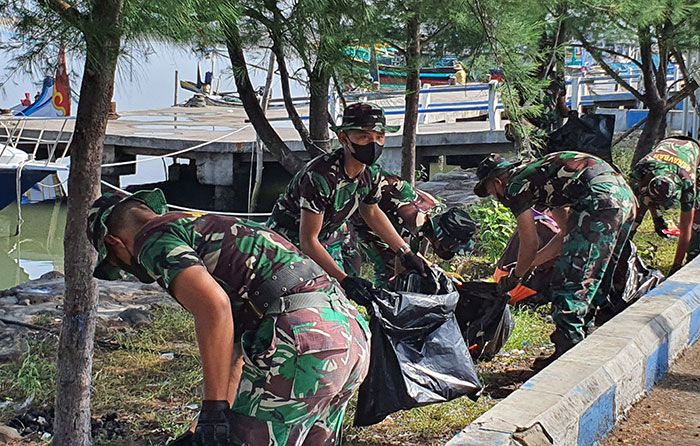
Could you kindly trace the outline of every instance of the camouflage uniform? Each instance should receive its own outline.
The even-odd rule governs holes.
[[[634,221],[634,195],[622,176],[600,158],[576,152],[556,152],[533,162],[512,168],[502,201],[516,216],[531,208],[551,208],[570,207],[568,226],[561,253],[554,266],[552,285],[553,318],[558,330],[572,343],[580,342],[585,336],[585,330],[591,324],[596,308],[604,303],[611,286],[614,270]]]
[[[472,247],[471,235],[475,229],[474,223],[468,220],[465,212],[455,207],[446,212],[444,204],[431,195],[413,187],[398,176],[382,170],[380,166],[374,164],[371,169],[379,171],[380,178],[379,187],[382,196],[378,203],[400,236],[410,239],[416,250],[422,239],[426,239],[432,244],[436,252],[443,258],[451,258],[455,253],[464,254]],[[346,259],[350,258],[345,267],[355,274],[359,274],[359,269],[363,258],[373,264],[376,285],[383,285],[394,273],[396,255],[390,248],[359,216],[355,215],[351,220],[352,226],[350,234],[346,239]]]
[[[238,392],[231,411],[231,426],[240,444],[294,445],[309,444],[334,444],[339,441],[345,408],[354,390],[359,387],[367,371],[369,359],[369,333],[367,323],[356,311],[333,281],[325,274],[299,283],[283,293],[292,300],[297,293],[325,293],[328,297],[328,307],[305,308],[273,315],[263,315],[253,303],[252,294],[282,270],[304,265],[310,261],[283,237],[258,224],[231,217],[208,215],[198,217],[184,213],[167,213],[150,220],[135,237],[135,255],[138,266],[145,274],[168,290],[179,273],[190,266],[201,265],[211,274],[229,295],[235,326],[236,340],[241,342],[244,361],[243,373]],[[104,239],[106,216],[92,213],[90,227],[102,227],[90,235],[94,240]],[[105,262],[104,243],[96,245],[101,252],[98,276],[114,276]],[[162,214],[165,208],[151,207],[155,211]]]
[[[273,230],[285,236],[299,247],[299,229],[302,209],[317,214],[323,214],[323,223],[318,239],[335,259],[339,266],[343,267],[342,244],[345,236],[337,234],[347,234],[347,228],[343,227],[358,208],[361,203],[370,204],[377,204],[381,197],[379,187],[380,176],[378,170],[365,168],[354,180],[347,175],[344,168],[344,149],[340,148],[328,154],[322,155],[309,162],[304,168],[293,177],[284,194],[281,195],[274,207],[267,224]]]
[[[688,261],[696,257],[700,250],[700,211],[700,197],[697,184],[700,179],[699,171],[700,147],[694,140],[684,138],[672,137],[663,140],[656,145],[652,151],[639,161],[633,170],[631,177],[631,185],[639,201],[640,209],[637,216],[637,225],[641,223],[648,208],[668,209],[680,203],[681,212],[689,212],[695,209],[693,224],[693,236],[688,251]],[[662,187],[663,191],[655,190]]]

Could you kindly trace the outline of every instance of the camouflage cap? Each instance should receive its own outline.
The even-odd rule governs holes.
[[[648,196],[650,201],[658,207],[666,209],[672,208],[680,199],[680,188],[678,187],[676,179],[672,176],[667,174],[663,174],[652,178],[647,185],[646,188],[643,188],[642,193]]]
[[[89,211],[87,225],[87,235],[89,240],[98,253],[97,263],[93,274],[95,278],[107,280],[117,280],[125,277],[122,269],[111,264],[108,259],[108,249],[104,241],[104,237],[108,234],[107,221],[112,211],[117,204],[129,200],[137,200],[142,202],[158,214],[164,214],[167,210],[167,204],[163,192],[159,189],[137,191],[132,196],[119,192],[109,192],[104,194],[93,203]]]
[[[341,126],[336,126],[333,130],[337,133],[348,130],[371,130],[382,133],[389,132],[398,132],[399,126],[386,125],[386,118],[383,108],[375,104],[367,102],[358,102],[347,106],[344,110],[342,120]]]
[[[489,194],[486,189],[486,182],[490,179],[496,176],[506,170],[517,165],[518,164],[505,160],[500,154],[493,153],[479,163],[476,173],[479,181],[474,188],[475,194],[480,197],[485,197]]]
[[[440,215],[431,218],[430,223],[434,236],[434,240],[431,240],[436,254],[445,260],[449,260],[455,255],[466,255],[473,249],[474,243],[473,237],[479,226],[470,219],[469,215],[464,209],[453,207]]]

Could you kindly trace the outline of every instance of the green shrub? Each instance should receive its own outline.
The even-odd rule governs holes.
[[[474,254],[485,258],[494,263],[500,258],[504,251],[510,238],[515,230],[516,226],[516,221],[511,211],[494,199],[489,198],[481,201],[469,207],[468,211],[472,219],[481,225],[477,235]]]

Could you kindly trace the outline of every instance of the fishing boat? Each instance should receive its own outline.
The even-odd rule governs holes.
[[[10,146],[6,144],[0,144],[0,211],[21,197],[28,191],[37,184],[41,182],[46,178],[61,172],[67,172],[69,167],[64,164],[60,164],[43,160],[33,160],[30,155],[19,149]]]
[[[43,196],[54,197],[59,194],[62,187],[60,181],[56,181],[54,176],[61,172],[64,176],[68,170],[68,166],[61,162],[65,156],[70,141],[61,140],[66,121],[71,112],[71,100],[69,79],[65,51],[61,48],[59,54],[55,77],[45,77],[41,91],[32,102],[27,93],[19,105],[11,108],[9,113],[5,112],[0,118],[0,135],[6,139],[0,143],[0,210],[14,202],[48,177],[53,177],[45,188],[39,187],[32,195],[37,199]],[[63,125],[55,138],[47,138],[45,132],[47,123],[62,118]],[[23,131],[33,125],[43,126],[37,136],[25,137]],[[37,159],[37,149],[51,146],[49,159],[41,160]],[[60,144],[65,145],[60,162],[51,158]]]
[[[374,57],[371,48],[362,46],[345,48],[345,53],[352,61],[356,65],[368,70],[373,81],[378,82],[382,88],[404,88],[408,74],[404,58],[397,49],[386,45],[374,45]],[[433,66],[420,68],[419,78],[422,84],[430,84],[431,86],[442,85],[465,84],[467,80],[467,74],[465,69],[455,56],[443,56]],[[376,66],[372,70],[372,65]]]
[[[242,106],[242,101],[232,93],[228,92],[217,92],[213,91],[213,71],[209,71],[205,73],[204,77],[202,77],[200,62],[197,65],[197,81],[192,81],[184,80],[180,81],[180,87],[185,90],[192,92],[204,98],[207,105],[224,106]]]

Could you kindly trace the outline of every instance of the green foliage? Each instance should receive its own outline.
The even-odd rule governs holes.
[[[46,404],[52,402],[56,369],[54,361],[55,350],[52,342],[46,339],[33,338],[29,352],[17,361],[0,364],[0,394],[4,399],[21,403],[26,399],[32,397],[35,404]]]
[[[550,344],[549,336],[553,329],[553,325],[547,321],[545,315],[549,313],[549,306],[536,309],[531,309],[526,307],[516,308],[512,310],[515,323],[515,327],[510,337],[504,346],[503,351],[509,351],[515,349],[536,349]]]
[[[484,257],[494,263],[498,260],[505,250],[506,246],[516,227],[516,220],[510,211],[496,200],[489,198],[481,201],[469,207],[468,211],[472,219],[480,224],[480,227],[476,241],[475,254]]]

